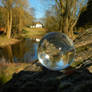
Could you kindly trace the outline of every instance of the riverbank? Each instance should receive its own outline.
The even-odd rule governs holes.
[[[20,36],[24,38],[29,38],[34,39],[38,38],[41,39],[46,33],[46,29],[44,28],[31,28],[25,27],[23,30],[23,32]]]
[[[20,40],[12,38],[8,39],[7,38],[6,36],[1,36],[0,39],[0,47],[4,47],[10,45],[18,43]]]

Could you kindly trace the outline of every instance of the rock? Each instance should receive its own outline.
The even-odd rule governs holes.
[[[37,92],[35,91],[40,92],[91,92],[92,90],[92,73],[91,73],[87,70],[86,65],[87,67],[91,65],[92,65],[92,64],[85,63],[80,67],[76,69],[74,69],[74,72],[69,75],[68,73],[68,75],[62,72],[58,71],[54,71],[46,70],[48,69],[41,67],[43,66],[36,65],[34,64],[32,65],[33,69],[31,68],[28,70],[24,70],[18,73],[15,73],[13,76],[13,78],[1,87],[0,92],[11,92],[9,91],[16,92]],[[33,71],[36,69],[37,69],[37,71]],[[31,69],[33,70],[30,70]]]

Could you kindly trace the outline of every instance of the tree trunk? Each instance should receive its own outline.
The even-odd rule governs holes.
[[[7,38],[9,39],[11,36],[12,22],[12,11],[11,8],[8,12],[8,13],[7,17],[8,15],[7,20]]]
[[[68,18],[64,18],[63,23],[62,31],[67,35],[69,35],[68,32]]]
[[[63,16],[63,32],[67,35],[69,36],[69,30],[68,32],[69,28],[69,21],[68,17],[69,11],[69,0],[66,0],[66,5],[65,12]]]
[[[73,26],[72,25],[69,29],[69,36],[73,41],[74,39],[73,30]]]
[[[22,13],[23,15],[22,10],[23,9],[19,8],[19,14],[21,15],[18,16],[19,20],[18,23],[19,21],[18,28],[18,32],[21,33],[22,29],[22,23],[23,25],[22,20]]]
[[[9,60],[9,64],[11,62],[12,64],[13,60],[13,55],[11,46],[7,46],[6,48],[7,48]]]
[[[21,32],[22,28],[22,23],[20,15],[19,17],[19,25],[18,29],[19,33]]]

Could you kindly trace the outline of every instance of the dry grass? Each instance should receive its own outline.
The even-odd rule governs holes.
[[[0,82],[3,84],[7,82],[7,81],[11,79],[13,74],[16,73],[20,72],[20,71],[25,69],[23,68],[25,68],[31,64],[21,63],[16,63],[18,64],[14,63],[8,63],[10,64],[5,63],[1,64],[0,62]]]
[[[10,38],[12,39],[7,39],[7,37],[5,36],[0,36],[0,47],[3,47],[9,45],[14,44],[18,42],[20,41],[16,39],[14,39]]]
[[[24,33],[20,35],[23,37],[32,38],[40,38],[44,35],[46,34],[46,29],[42,28],[26,28],[28,27],[24,28]]]

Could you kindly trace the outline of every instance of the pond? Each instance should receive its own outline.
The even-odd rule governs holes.
[[[3,62],[9,62],[7,63],[12,62],[18,63],[23,62],[27,62],[25,63],[31,62],[37,60],[37,51],[38,43],[30,39],[23,39],[22,41],[16,44],[7,46],[8,47],[0,48],[0,61]]]

